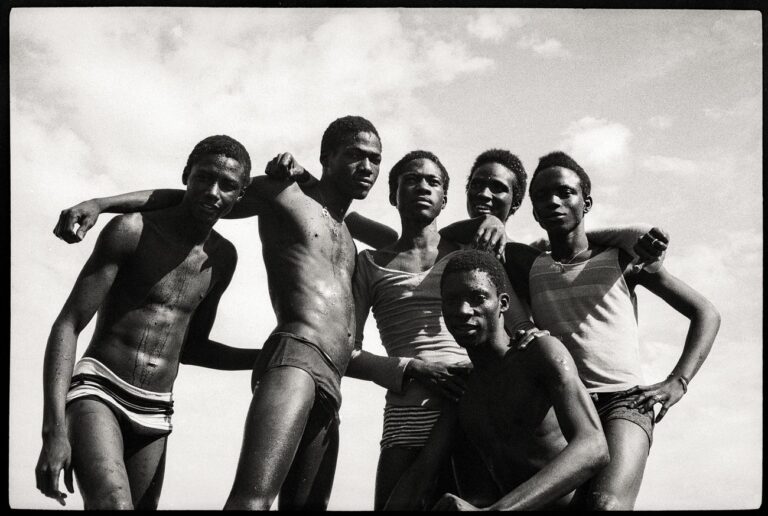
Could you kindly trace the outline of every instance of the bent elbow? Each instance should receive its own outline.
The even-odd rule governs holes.
[[[611,459],[608,445],[604,435],[601,431],[599,434],[595,434],[591,439],[591,443],[589,451],[590,453],[590,457],[591,473],[594,474],[598,472],[608,465]]]

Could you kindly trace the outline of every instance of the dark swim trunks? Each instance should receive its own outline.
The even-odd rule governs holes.
[[[649,441],[649,449],[652,444],[653,439],[654,419],[654,411],[640,412],[639,408],[630,408],[629,406],[636,396],[632,395],[628,396],[624,390],[617,392],[591,393],[590,395],[595,405],[599,417],[603,425],[608,421],[614,419],[622,419],[627,420],[641,427],[645,432]]]
[[[296,367],[305,371],[313,378],[316,386],[316,398],[325,409],[337,419],[341,401],[340,382],[342,376],[328,355],[316,344],[302,337],[286,332],[275,332],[267,339],[255,364],[252,377],[252,390],[256,387],[260,378],[270,369],[285,366]]]

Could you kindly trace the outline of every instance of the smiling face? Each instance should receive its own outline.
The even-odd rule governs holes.
[[[192,215],[196,220],[208,224],[213,224],[221,217],[229,213],[237,201],[242,197],[246,183],[246,177],[244,166],[238,161],[223,154],[203,154],[194,162],[189,170],[189,174],[185,176],[187,188],[184,198],[183,203],[189,207]]]
[[[397,190],[394,198],[389,199],[398,209],[403,219],[410,218],[418,219],[429,223],[437,217],[445,205],[446,201],[445,187],[442,172],[438,166],[430,160],[425,158],[417,158],[404,165],[404,170],[397,178]]]
[[[506,167],[496,162],[488,162],[477,167],[472,173],[467,190],[467,210],[471,218],[486,214],[491,214],[505,222],[513,210],[513,194],[519,186],[513,172]]]
[[[323,164],[323,174],[328,176],[338,189],[353,199],[364,199],[368,194],[378,176],[381,159],[381,143],[378,137],[370,132],[361,132],[347,138],[327,155]]]
[[[447,328],[459,345],[471,351],[481,348],[491,339],[495,339],[504,329],[503,313],[509,307],[509,296],[505,293],[499,294],[488,273],[480,270],[461,270],[448,273],[443,279],[442,290],[442,311]]]
[[[534,217],[543,229],[549,233],[562,234],[569,233],[582,223],[584,215],[591,209],[592,201],[590,196],[583,196],[579,175],[567,168],[559,166],[554,166],[539,171],[532,181],[530,192]]]

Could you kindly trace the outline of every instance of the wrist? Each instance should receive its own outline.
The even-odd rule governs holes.
[[[95,205],[100,213],[104,212],[105,211],[109,208],[109,204],[106,202],[106,198],[94,198],[89,201],[89,202]]]
[[[668,380],[672,379],[677,382],[682,386],[684,393],[687,393],[688,388],[689,380],[688,378],[681,374],[676,373],[672,373],[667,377],[667,381]]]
[[[417,363],[418,359],[414,358],[411,358],[407,360],[405,367],[403,371],[403,377],[409,379],[415,378],[418,374],[418,368],[420,364]]]

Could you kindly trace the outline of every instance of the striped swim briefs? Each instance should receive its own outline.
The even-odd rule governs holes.
[[[426,443],[433,427],[440,415],[441,411],[428,409],[418,406],[389,406],[384,409],[383,435],[380,444],[381,449],[393,447],[423,447]]]
[[[97,399],[109,406],[122,422],[128,423],[138,435],[167,435],[172,431],[171,416],[173,412],[172,392],[160,393],[139,388],[125,381],[116,375],[106,366],[98,360],[84,356],[75,366],[66,401],[67,405],[78,399]]]

